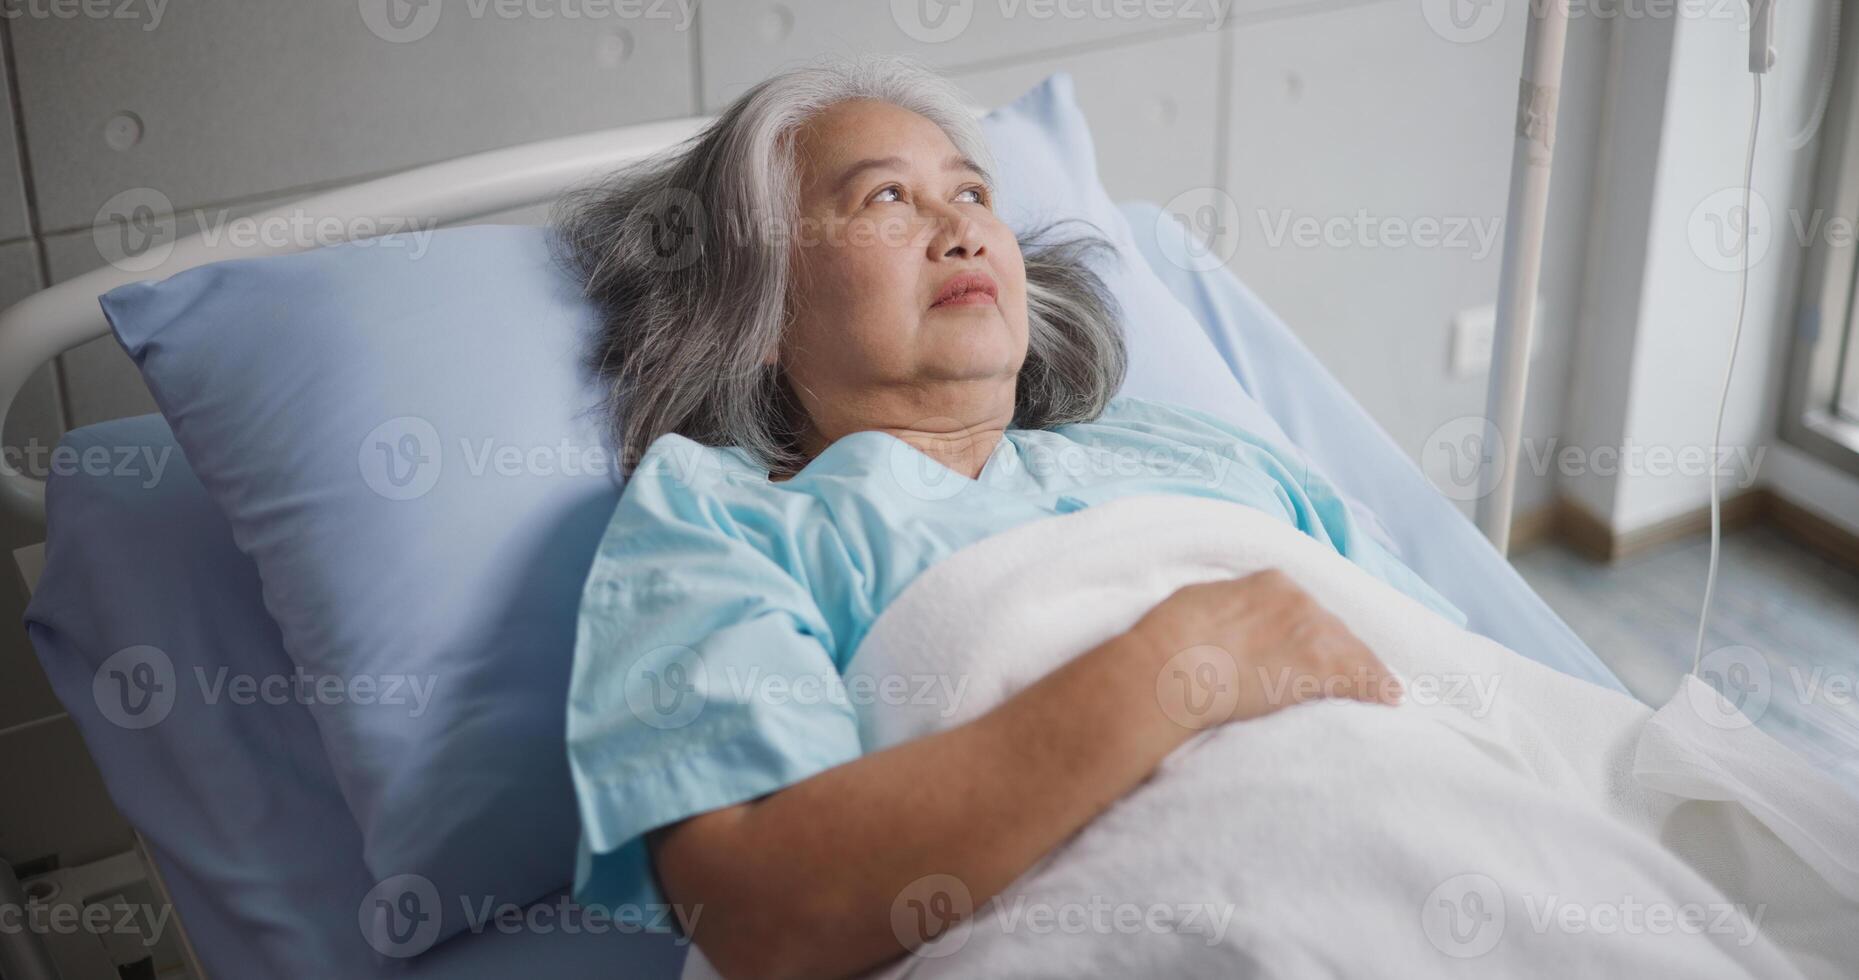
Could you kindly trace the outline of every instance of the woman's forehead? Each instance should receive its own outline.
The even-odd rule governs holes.
[[[901,169],[940,170],[952,157],[971,166],[943,130],[931,120],[915,112],[889,103],[870,100],[856,100],[833,105],[812,118],[797,134],[798,158],[810,181],[838,181],[845,171],[870,161],[885,161]]]

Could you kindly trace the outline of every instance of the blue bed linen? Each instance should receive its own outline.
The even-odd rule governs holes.
[[[1123,396],[1097,420],[1044,430],[1009,429],[974,480],[951,471],[891,434],[869,430],[838,439],[789,480],[775,481],[745,452],[667,435],[654,442],[632,476],[601,542],[582,599],[569,697],[568,746],[583,824],[576,897],[628,909],[660,905],[640,835],[689,816],[762,796],[861,755],[856,711],[838,680],[875,619],[922,571],[968,545],[1025,523],[1137,494],[1177,494],[1226,500],[1259,509],[1315,538],[1458,623],[1465,617],[1361,530],[1333,488],[1279,447],[1206,414]]]
[[[1173,254],[1187,254],[1180,245],[1185,231],[1152,203],[1135,202],[1121,205],[1146,260],[1175,296],[1198,318],[1248,394],[1261,402],[1307,459],[1341,491],[1382,517],[1400,559],[1468,615],[1467,627],[1547,666],[1623,693],[1631,693],[1448,499],[1436,490],[1409,457],[1269,307],[1225,268],[1195,273],[1167,260],[1164,245],[1174,238]]]

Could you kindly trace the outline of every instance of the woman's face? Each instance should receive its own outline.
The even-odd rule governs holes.
[[[789,317],[777,359],[814,428],[807,438],[815,450],[850,432],[868,429],[957,428],[996,423],[1011,416],[1015,379],[1026,356],[1028,337],[1025,270],[1015,236],[992,210],[991,189],[938,126],[918,114],[886,103],[853,100],[822,112],[797,134],[796,150],[801,182]]]

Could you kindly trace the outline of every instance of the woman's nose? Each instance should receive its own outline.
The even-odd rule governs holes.
[[[931,259],[955,259],[979,257],[985,250],[977,223],[954,209],[949,209],[935,216],[935,229],[929,245]]]

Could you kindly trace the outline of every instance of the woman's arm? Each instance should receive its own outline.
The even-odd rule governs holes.
[[[857,759],[752,802],[695,816],[650,835],[655,864],[666,898],[682,911],[698,910],[691,937],[725,976],[815,976],[848,974],[877,965],[933,936],[898,935],[892,924],[892,905],[915,880],[934,873],[954,876],[978,907],[1150,774],[1163,758],[1201,728],[1260,715],[1318,695],[1395,703],[1399,688],[1365,646],[1281,573],[1267,572],[1178,590],[1129,631],[1088,651],[972,722]],[[1199,686],[1157,682],[1164,672],[1180,671]],[[1317,692],[1309,683],[1280,683],[1302,677],[1331,682]]]

